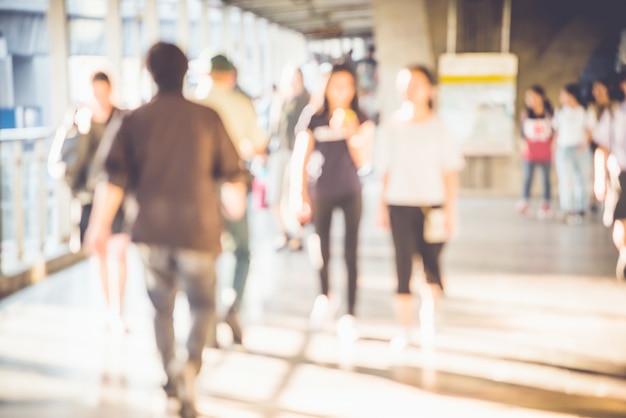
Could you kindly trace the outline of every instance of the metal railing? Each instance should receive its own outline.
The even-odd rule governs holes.
[[[70,231],[69,213],[70,195],[58,181],[50,177],[47,168],[48,152],[52,139],[53,129],[41,128],[7,129],[0,130],[0,182],[1,186],[0,201],[2,250],[0,256],[0,271],[3,276],[25,269],[47,258],[67,251],[66,243],[69,239]]]

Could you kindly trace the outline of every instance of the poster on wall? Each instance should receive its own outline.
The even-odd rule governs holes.
[[[513,152],[516,137],[515,124],[515,109],[518,60],[514,54],[486,53],[469,53],[465,54],[443,54],[439,60],[439,88],[438,107],[440,115],[448,124],[452,134],[460,143],[465,154],[469,156],[488,156],[507,155]]]

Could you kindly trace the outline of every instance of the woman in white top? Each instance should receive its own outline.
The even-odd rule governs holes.
[[[389,128],[385,150],[384,186],[381,203],[380,222],[385,227],[390,227],[394,242],[398,284],[398,318],[405,331],[393,341],[407,342],[413,317],[413,299],[411,295],[410,280],[414,270],[413,260],[416,256],[422,260],[418,274],[424,273],[426,280],[420,282],[419,291],[421,299],[420,317],[422,337],[432,337],[434,330],[434,316],[436,307],[443,290],[440,265],[440,257],[444,243],[453,233],[455,225],[458,182],[458,172],[464,167],[464,160],[458,147],[448,133],[446,127],[433,108],[433,99],[435,92],[435,82],[431,72],[421,66],[414,66],[400,72],[399,81],[405,97],[402,107],[394,116]]]
[[[559,195],[561,210],[566,216],[566,221],[571,224],[581,223],[589,204],[592,158],[590,147],[591,133],[595,121],[592,113],[587,111],[581,104],[579,88],[577,84],[567,84],[561,92],[560,101],[562,106],[556,113],[554,119],[555,137],[557,146],[555,163],[558,177]]]

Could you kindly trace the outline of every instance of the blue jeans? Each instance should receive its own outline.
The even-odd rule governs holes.
[[[155,316],[154,320],[156,343],[161,355],[164,367],[167,372],[169,363],[175,358],[175,339],[173,317],[176,295],[179,288],[186,292],[191,312],[192,323],[187,342],[188,360],[199,372],[202,361],[202,352],[208,337],[209,331],[216,320],[215,315],[215,293],[216,277],[215,268],[216,254],[183,249],[172,249],[164,247],[142,244],[138,244],[138,249],[146,270],[146,283],[149,297],[155,309]]]
[[[539,162],[523,161],[523,185],[522,198],[527,201],[530,199],[530,194],[535,168],[538,167],[541,169],[543,180],[543,199],[544,203],[549,203],[551,199],[551,184],[550,180],[551,162]]]
[[[557,148],[556,155],[556,166],[558,178],[560,203],[562,211],[570,213],[584,213],[588,207],[589,203],[592,163],[592,156],[588,147],[581,151],[578,146],[563,146]]]

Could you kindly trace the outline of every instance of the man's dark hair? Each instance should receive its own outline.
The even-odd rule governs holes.
[[[146,60],[147,69],[151,74],[158,87],[160,92],[169,91],[182,91],[184,77],[188,69],[188,60],[186,56],[179,47],[173,44],[162,42],[158,42],[152,46],[148,52]]]
[[[105,73],[100,71],[98,72],[96,72],[92,77],[91,81],[94,82],[98,81],[102,81],[110,85],[111,84],[109,76]]]
[[[218,54],[211,58],[211,72],[224,72],[237,71],[235,66],[226,56],[222,54]]]

